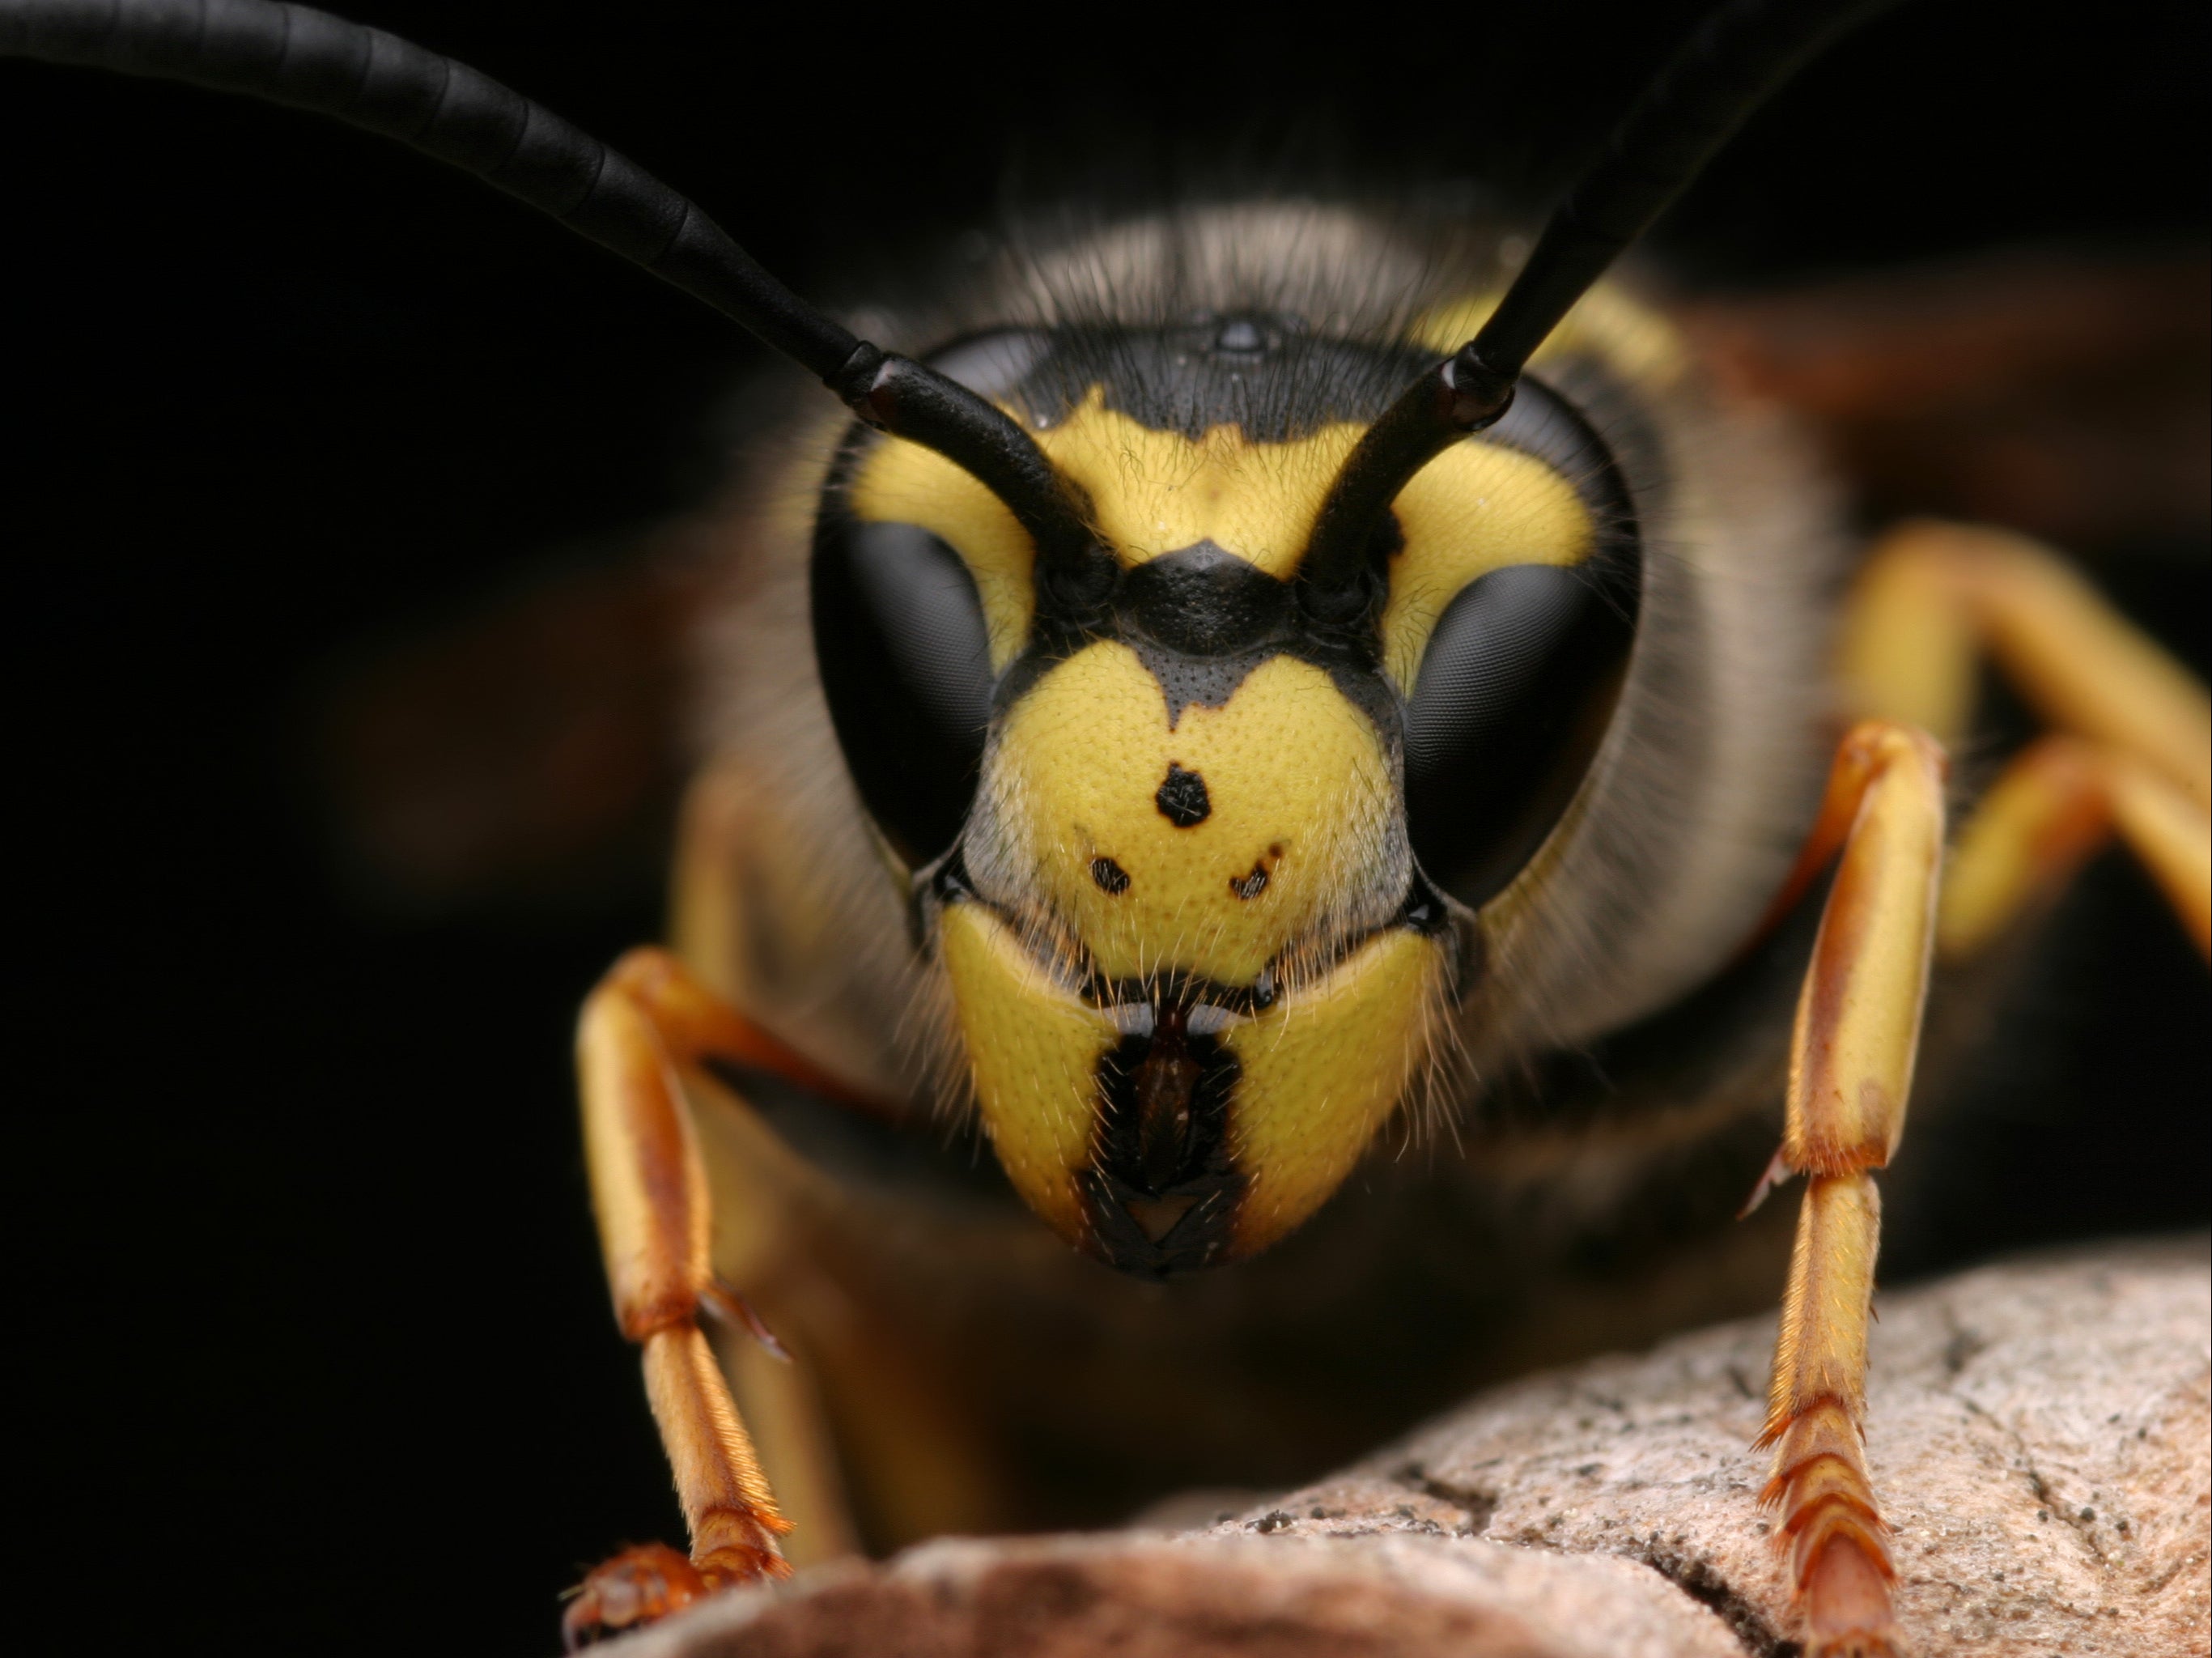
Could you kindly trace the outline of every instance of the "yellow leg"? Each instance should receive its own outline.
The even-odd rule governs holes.
[[[1971,718],[1975,661],[1983,650],[2061,734],[2020,754],[1978,805],[1962,832],[1947,881],[1939,942],[1947,959],[1972,955],[2023,910],[2057,890],[2115,831],[2154,877],[2201,950],[2212,956],[2212,704],[2204,686],[2114,611],[2056,555],[2023,538],[1987,529],[1920,521],[1892,531],[1872,554],[1846,619],[1842,663],[1847,692],[1860,714],[1916,726],[1949,743],[1963,739]]]
[[[1790,1551],[1794,1594],[1814,1658],[1896,1650],[1887,1533],[1864,1461],[1866,1332],[1879,1239],[1879,1199],[1871,1172],[1889,1161],[1904,1129],[1932,944],[1943,840],[1943,758],[1933,741],[1908,728],[1870,721],[1854,728],[1839,747],[1813,845],[1842,850],[1794,1025],[1784,1142],[1753,1204],[1777,1181],[1801,1173],[1810,1177],[1802,1208],[1760,1446],[1774,1446],[1773,1472],[1762,1499],[1781,1511],[1777,1540]]]
[[[1945,884],[1939,920],[1939,951],[1947,960],[1969,959],[2000,935],[2016,916],[2062,887],[2084,861],[2117,832],[2155,880],[2202,952],[2212,954],[2212,823],[2203,808],[2160,773],[2123,753],[2068,737],[2045,737],[2019,754],[1978,804],[1959,837]]]
[[[2122,762],[2112,767],[2110,786],[2113,816],[2120,833],[2162,887],[2172,906],[2191,932],[2201,952],[2212,960],[2212,818],[2201,801],[2191,798],[2163,778]]]
[[[1971,719],[1974,661],[1983,649],[2053,727],[2143,763],[2201,803],[2212,802],[2212,700],[2203,684],[2117,613],[2056,553],[2025,538],[1982,527],[1920,521],[1895,528],[1875,548],[1854,595],[1842,643],[1842,673],[1856,714],[1913,726],[1951,746],[1964,739]]]

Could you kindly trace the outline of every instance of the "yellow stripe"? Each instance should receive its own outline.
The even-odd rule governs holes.
[[[1306,993],[1286,998],[1266,1014],[1228,1030],[1222,1039],[1242,1069],[1231,1109],[1231,1151],[1249,1182],[1238,1214],[1234,1253],[1249,1256],[1293,1229],[1333,1193],[1395,1110],[1425,1052],[1427,1016],[1443,954],[1437,943],[1409,931],[1395,930],[1379,935]]]
[[[963,902],[947,906],[941,922],[942,946],[980,1113],[1006,1174],[1031,1208],[1071,1240],[1080,1241],[1084,1223],[1073,1175],[1089,1161],[1098,1063],[1120,1040],[1113,1021],[1060,985],[1031,958],[1003,921],[978,905]]]

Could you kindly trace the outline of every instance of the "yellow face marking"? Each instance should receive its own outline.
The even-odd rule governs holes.
[[[1228,1149],[1247,1182],[1230,1254],[1251,1256],[1296,1228],[1335,1190],[1391,1115],[1426,1051],[1428,1024],[1445,957],[1435,942],[1395,928],[1374,936],[1328,972],[1261,1015],[1231,1024],[1220,1037],[1240,1066],[1230,1105]],[[1113,1020],[1055,981],[1027,954],[1008,925],[984,906],[963,901],[945,910],[941,936],[981,1115],[1010,1180],[1032,1208],[1068,1240],[1083,1246],[1088,1227],[1077,1181],[1091,1160],[1099,1064],[1120,1040]]]
[[[877,444],[855,471],[848,492],[850,509],[863,522],[902,522],[920,526],[956,549],[975,581],[985,619],[994,673],[1004,671],[1027,637],[1034,607],[1034,545],[1011,510],[977,479],[938,453],[903,439],[887,439]]]
[[[1394,506],[1405,538],[1403,551],[1394,558],[1382,628],[1384,668],[1402,694],[1411,695],[1423,655],[1441,613],[1468,583],[1492,570],[1515,564],[1573,565],[1588,557],[1595,542],[1595,527],[1574,488],[1562,475],[1534,458],[1481,442],[1461,442],[1444,451],[1408,481]]]
[[[1233,1254],[1249,1257],[1296,1228],[1335,1190],[1395,1109],[1426,1051],[1428,1020],[1443,954],[1435,942],[1409,931],[1393,929],[1370,940],[1326,978],[1252,1020],[1230,1027],[1221,1039],[1240,1066],[1229,1120],[1229,1149],[1249,1183],[1237,1220]]]
[[[1214,427],[1195,442],[1173,432],[1151,430],[1105,405],[1097,389],[1068,418],[1037,436],[1054,463],[1089,492],[1108,542],[1124,564],[1133,565],[1206,539],[1284,579],[1291,575],[1322,498],[1362,429],[1341,423],[1288,444],[1247,444],[1235,427]],[[1492,445],[1455,444],[1414,476],[1396,502],[1406,546],[1394,563],[1382,628],[1384,667],[1401,692],[1410,694],[1422,655],[1440,613],[1465,584],[1489,570],[1514,564],[1575,564],[1589,553],[1595,532],[1571,484],[1540,461]],[[1033,546],[1010,511],[975,479],[941,456],[900,439],[881,442],[855,473],[851,506],[862,521],[915,522],[952,545],[971,570],[982,602],[994,671],[1002,671],[1019,650],[1033,615]]]
[[[1102,974],[1138,980],[1170,968],[1246,986],[1294,943],[1325,944],[1347,899],[1372,893],[1390,856],[1393,791],[1388,757],[1373,728],[1316,667],[1285,656],[1255,668],[1219,710],[1191,704],[1171,731],[1161,687],[1127,645],[1101,642],[1054,668],[1012,710],[996,753],[994,779],[1018,855],[1054,914],[1079,936]],[[1207,811],[1200,821],[1180,827],[1158,802],[1172,765],[1202,779]]]
[[[1066,418],[1035,436],[1056,467],[1087,492],[1108,546],[1127,566],[1208,540],[1284,580],[1291,576],[1328,489],[1364,429],[1340,422],[1287,443],[1250,444],[1233,424],[1213,427],[1194,442],[1176,432],[1152,430],[1107,405],[1097,387]],[[1477,441],[1453,446],[1414,476],[1395,503],[1406,546],[1393,564],[1383,627],[1383,667],[1401,693],[1411,694],[1424,651],[1442,611],[1469,581],[1510,564],[1573,565],[1589,554],[1595,531],[1571,484],[1541,461]],[[940,455],[903,440],[885,439],[857,467],[848,497],[862,521],[910,522],[930,531],[957,550],[978,584],[995,673],[1018,654],[1034,613],[1034,546],[1009,509],[973,477]],[[1598,346],[1611,359],[1656,380],[1679,374],[1683,347],[1668,324],[1610,290],[1599,290],[1580,302],[1534,360]],[[1442,351],[1465,343],[1493,308],[1496,296],[1480,296],[1436,308],[1415,325],[1415,340]]]
[[[1103,390],[1096,387],[1068,417],[1039,435],[1039,442],[1058,468],[1089,491],[1108,546],[1124,564],[1133,565],[1207,539],[1282,579],[1291,576],[1329,485],[1362,433],[1358,425],[1340,423],[1285,443],[1250,443],[1233,424],[1212,427],[1195,443],[1177,432],[1151,430],[1105,405]]]
[[[1070,1240],[1079,1241],[1085,1225],[1073,1178],[1089,1160],[1098,1063],[1120,1040],[1113,1020],[1060,986],[1036,962],[1003,922],[981,905],[955,902],[942,915],[940,939],[980,1113],[1008,1179],[1033,1210]]]

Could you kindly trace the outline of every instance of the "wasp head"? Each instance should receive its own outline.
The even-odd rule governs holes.
[[[948,979],[960,1054],[981,1121],[1013,1186],[1063,1235],[1119,1268],[1156,1276],[1253,1254],[1297,1226],[1338,1187],[1437,1051],[1470,962],[1468,907],[1533,851],[1590,758],[1574,704],[1620,666],[1623,642],[1587,637],[1620,612],[1590,601],[1602,533],[1587,480],[1541,450],[1589,434],[1540,396],[1518,432],[1455,445],[1416,474],[1376,532],[1354,592],[1322,606],[1301,583],[1301,560],[1333,480],[1418,353],[1317,338],[1291,320],[1254,314],[1117,333],[1110,343],[1031,331],[982,337],[937,360],[1020,420],[1083,503],[1096,541],[1076,567],[1049,570],[1008,509],[964,471],[919,446],[858,433],[842,454],[817,529],[813,582],[817,653],[834,721],[862,798],[915,892],[919,933]]]

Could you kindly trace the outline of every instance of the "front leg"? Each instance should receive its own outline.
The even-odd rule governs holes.
[[[1818,859],[1841,842],[1841,856],[1798,1006],[1792,1044],[1784,1141],[1753,1204],[1781,1179],[1808,1174],[1771,1385],[1768,1418],[1758,1444],[1776,1448],[1771,1476],[1761,1500],[1780,1509],[1778,1541],[1787,1549],[1810,1658],[1893,1653],[1898,1649],[1887,1532],[1864,1461],[1866,1332],[1879,1239],[1879,1197],[1871,1171],[1887,1164],[1902,1135],[1934,936],[1944,837],[1942,753],[1930,740],[1908,728],[1870,721],[1852,729],[1839,749],[1809,854]]]
[[[1776,1447],[1765,1502],[1778,1505],[1811,1653],[1889,1653],[1897,1650],[1887,1533],[1863,1462],[1865,1336],[1881,1220],[1873,1170],[1887,1165],[1902,1131],[1932,942],[1953,960],[1983,951],[2116,832],[2156,881],[2202,950],[2212,954],[2212,862],[2205,809],[2212,799],[2212,708],[2200,683],[2109,607],[2053,554],[2021,538],[1972,527],[1916,522],[1894,530],[1875,552],[1846,614],[1843,677],[1865,721],[1844,742],[1813,834],[1775,909],[1782,913],[1842,850],[1794,1031],[1786,1138],[1753,1204],[1779,1179],[1808,1174],[1762,1443]],[[1969,729],[1978,659],[1984,650],[2057,729],[2014,759],[1969,818],[1947,873],[1939,870],[1943,830],[1942,751],[1923,731],[1957,741]]]
[[[689,1561],[662,1547],[629,1551],[592,1573],[563,1619],[571,1642],[587,1631],[651,1618],[718,1587],[789,1572],[775,1539],[788,1531],[698,1320],[702,1309],[744,1320],[750,1314],[716,1280],[711,1262],[712,1214],[706,1175],[678,1076],[714,1058],[760,1066],[839,1094],[843,1091],[703,989],[668,952],[644,948],[623,956],[587,999],[580,1019],[577,1045],[587,1163],[594,1206],[617,1319],[624,1335],[641,1345],[647,1398],[668,1455],[692,1543]]]

